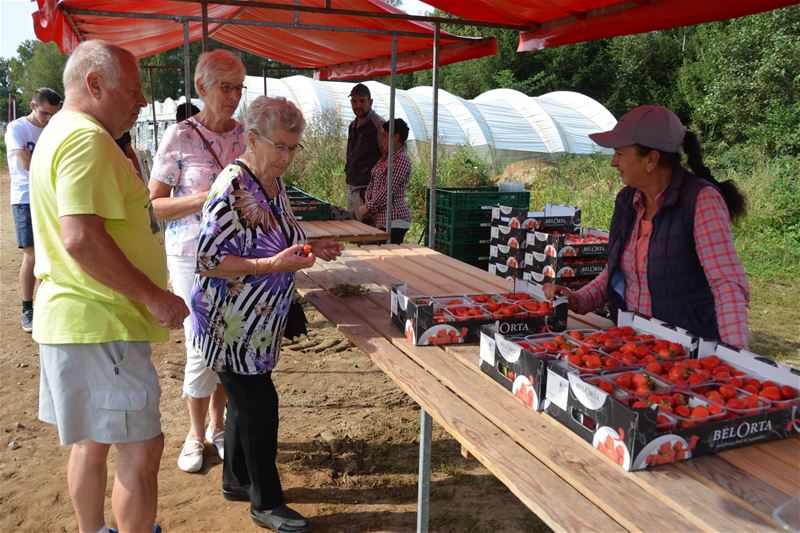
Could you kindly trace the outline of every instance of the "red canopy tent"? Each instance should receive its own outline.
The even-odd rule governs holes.
[[[496,53],[496,42],[492,39],[463,38],[438,30],[441,23],[504,27],[520,31],[519,51],[528,51],[628,34],[652,31],[737,17],[800,3],[794,0],[424,0],[428,4],[466,20],[438,17],[409,16],[378,0],[298,0],[274,0],[270,3],[222,0],[201,3],[197,0],[134,1],[118,0],[38,0],[39,11],[33,15],[36,34],[41,41],[54,41],[66,53],[84,39],[99,38],[121,45],[140,58],[202,38],[205,28],[216,41],[297,67],[315,69],[317,78],[345,80],[392,74],[390,120],[394,115],[395,73],[433,68],[433,115],[431,161],[431,191],[436,188],[436,145],[439,66]],[[430,466],[431,418],[421,409],[418,531],[427,531]],[[435,194],[430,194],[429,243],[432,248],[435,232]],[[392,174],[393,121],[390,121],[389,182]],[[387,213],[392,213],[390,195],[387,199]],[[185,61],[188,73],[188,50]]]
[[[391,33],[398,34],[396,71],[400,73],[431,68],[434,27],[424,22],[404,20],[404,13],[379,0],[340,0],[335,2],[336,9],[326,9],[327,0],[304,0],[297,14],[284,8],[293,7],[293,0],[271,3],[285,9],[270,9],[263,6],[246,7],[249,2],[231,2],[237,5],[207,4],[208,33],[214,40],[260,56],[299,68],[315,69],[318,79],[345,80],[388,75],[391,71]],[[75,0],[38,0],[39,11],[33,14],[36,36],[43,41],[54,41],[67,53],[82,40],[99,38],[112,42],[129,50],[139,58],[180,46],[185,40],[181,19],[189,21],[189,42],[203,38],[201,3],[176,0],[159,1]],[[439,65],[495,54],[497,47],[495,39],[467,38],[441,31]],[[356,17],[345,13],[358,11],[373,15],[394,15],[394,18]]]
[[[424,0],[428,4],[446,12],[469,20],[528,26],[528,30],[521,31],[518,52],[533,51],[563,45],[617,36],[671,28],[738,17],[800,3],[796,0],[578,0]]]

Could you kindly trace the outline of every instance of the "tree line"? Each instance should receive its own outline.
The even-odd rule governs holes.
[[[657,102],[673,109],[684,121],[700,133],[707,146],[720,150],[741,145],[755,145],[766,153],[800,156],[800,5],[732,20],[563,46],[531,53],[516,53],[518,37],[514,32],[466,27],[444,28],[460,35],[496,36],[499,50],[496,55],[449,65],[440,70],[440,87],[467,100],[493,88],[511,88],[532,96],[559,90],[577,91],[598,100],[617,117],[637,105]],[[54,43],[27,41],[19,47],[17,58],[0,59],[0,121],[7,119],[8,93],[17,94],[17,116],[25,113],[33,90],[44,85],[62,91],[60,76],[65,60]],[[142,69],[147,95],[152,74],[156,100],[183,95],[183,70]],[[242,56],[250,75],[274,77],[307,74],[243,52]],[[142,59],[142,65],[183,67],[183,47]],[[398,76],[398,88],[431,84],[431,71],[422,71]],[[193,65],[201,50],[199,41],[189,45]],[[226,47],[214,42],[213,47]]]

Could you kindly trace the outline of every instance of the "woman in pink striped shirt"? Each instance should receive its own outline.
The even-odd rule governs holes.
[[[699,143],[694,133],[687,131],[676,114],[661,106],[645,104],[624,115],[612,130],[589,135],[600,146],[615,149],[610,164],[618,170],[625,187],[618,193],[611,223],[609,245],[609,262],[605,271],[588,285],[574,292],[557,285],[544,286],[548,295],[568,295],[572,312],[588,313],[608,301],[614,319],[618,310],[634,311],[686,329],[703,337],[717,339],[736,347],[746,347],[748,339],[747,307],[749,302],[749,286],[733,242],[731,223],[745,215],[745,199],[732,181],[717,182],[703,162]],[[691,172],[681,166],[681,147],[686,155]]]

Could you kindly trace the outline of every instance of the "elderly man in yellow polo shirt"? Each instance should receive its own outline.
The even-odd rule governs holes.
[[[31,200],[37,262],[34,273],[41,281],[37,296],[32,335],[40,345],[41,365],[39,418],[57,426],[61,445],[72,445],[68,466],[68,485],[80,532],[108,532],[104,518],[107,455],[112,443],[119,451],[112,498],[112,507],[118,529],[125,531],[151,531],[156,515],[158,469],[163,448],[159,408],[160,390],[157,374],[151,362],[150,342],[167,341],[167,328],[177,328],[189,312],[182,299],[166,290],[167,279],[163,235],[153,215],[146,187],[114,140],[132,127],[140,108],[146,105],[136,59],[128,51],[97,39],[80,43],[68,60],[63,74],[66,97],[63,109],[41,135],[31,162]]]

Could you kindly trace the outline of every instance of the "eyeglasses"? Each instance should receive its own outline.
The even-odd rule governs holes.
[[[304,149],[303,145],[299,143],[295,145],[291,146],[283,143],[276,143],[270,139],[264,136],[259,135],[258,137],[266,141],[271,144],[274,148],[283,153],[294,155],[296,151]]]
[[[242,84],[237,85],[233,85],[225,82],[220,82],[220,88],[224,93],[228,94],[234,91],[241,94],[247,90],[247,87]]]

